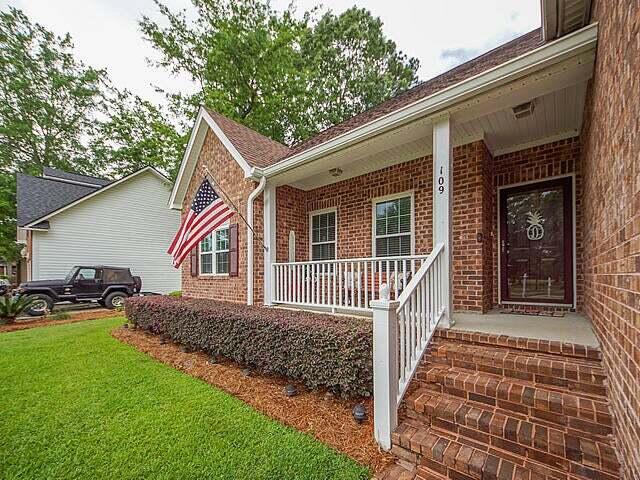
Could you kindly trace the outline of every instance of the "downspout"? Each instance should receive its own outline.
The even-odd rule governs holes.
[[[247,305],[253,305],[254,289],[254,239],[253,226],[254,222],[253,207],[253,200],[263,191],[266,184],[266,177],[262,176],[257,187],[249,195],[247,203]]]

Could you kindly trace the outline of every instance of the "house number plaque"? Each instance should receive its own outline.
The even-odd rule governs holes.
[[[441,166],[440,169],[440,174],[437,179],[438,187],[438,193],[443,194],[445,190],[445,180],[443,172],[443,166]]]

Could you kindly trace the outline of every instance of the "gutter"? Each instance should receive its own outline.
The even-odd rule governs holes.
[[[253,281],[254,277],[254,238],[253,223],[254,225],[253,205],[254,199],[264,190],[266,183],[266,176],[261,176],[258,186],[250,193],[247,202],[247,305],[253,305],[254,301]]]

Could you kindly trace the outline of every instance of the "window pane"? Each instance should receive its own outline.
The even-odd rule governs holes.
[[[228,229],[221,229],[216,232],[216,249],[217,251],[224,250],[228,250],[229,246],[228,245]]]
[[[333,227],[335,227],[336,223],[336,219],[335,218],[336,214],[335,212],[331,212],[327,214],[328,216],[328,226]]]
[[[335,243],[328,243],[324,244],[312,245],[312,260],[315,261],[326,260],[330,260],[335,258]]]
[[[212,256],[211,252],[207,254],[204,254],[200,255],[200,270],[202,274],[209,274],[213,273]]]
[[[94,280],[96,277],[96,269],[84,268],[79,270],[76,278],[79,280]]]
[[[376,235],[384,235],[387,233],[386,224],[386,219],[384,218],[380,218],[376,219]]]
[[[327,229],[328,228],[321,228],[319,231],[319,240],[320,242],[324,242],[328,240]]]
[[[202,253],[207,252],[211,252],[212,250],[212,235],[208,235],[201,241],[200,246],[200,250]]]
[[[229,269],[229,261],[227,251],[222,253],[216,253],[216,273],[221,274],[228,273]]]
[[[381,257],[388,256],[387,251],[387,238],[379,238],[377,239],[376,240],[376,256]]]
[[[411,201],[411,197],[406,197],[399,199],[399,212],[401,215],[405,215],[410,214]]]
[[[318,229],[314,229],[312,232],[312,242],[319,242],[320,237],[320,233]]]
[[[387,234],[395,234],[399,233],[399,217],[397,216],[392,216],[387,218]]]
[[[401,215],[399,218],[399,233],[410,233],[411,229],[411,218],[410,214],[405,214],[407,215]]]

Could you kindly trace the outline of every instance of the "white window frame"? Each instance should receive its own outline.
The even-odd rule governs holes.
[[[202,277],[228,277],[230,273],[217,273],[217,253],[229,253],[229,248],[226,250],[217,250],[215,237],[218,231],[223,230],[229,230],[230,225],[227,221],[226,223],[217,228],[206,236],[211,236],[212,242],[212,248],[211,252],[201,252],[201,242],[198,242],[198,275]],[[212,262],[213,272],[209,273],[202,273],[202,255],[208,255],[212,255]],[[228,234],[228,244],[230,241],[229,232]]]
[[[415,255],[415,195],[414,190],[410,190],[399,193],[373,198],[371,210],[372,214],[372,256],[378,259],[376,249],[376,240],[378,237],[376,234],[376,207],[378,203],[410,197],[410,206],[411,210],[410,215],[410,256]],[[406,233],[382,235],[381,238],[385,238],[395,236],[403,236],[408,234]]]
[[[313,211],[308,213],[309,233],[309,252],[308,257],[311,262],[313,255],[313,246],[318,245],[331,243],[335,243],[335,259],[339,258],[338,257],[338,215],[336,206],[324,209],[318,210]],[[317,215],[327,214],[333,212],[335,215],[335,241],[317,242],[313,243],[313,217]]]

